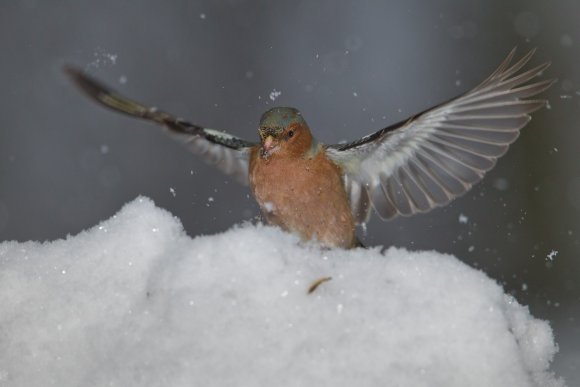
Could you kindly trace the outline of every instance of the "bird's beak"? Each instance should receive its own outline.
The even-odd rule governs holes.
[[[278,145],[278,142],[270,135],[268,135],[263,142],[263,147],[264,151],[268,152],[270,151]]]

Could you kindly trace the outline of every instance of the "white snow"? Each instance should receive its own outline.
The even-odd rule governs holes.
[[[276,208],[275,204],[271,202],[265,202],[264,205],[264,209],[269,213],[273,212]]]
[[[281,91],[276,91],[278,90],[274,89],[270,92],[269,97],[271,101],[275,101],[282,93]]]
[[[180,221],[145,198],[138,198],[110,219],[79,235],[52,242],[2,242],[0,251],[0,386],[429,386],[563,386],[563,382],[551,374],[548,367],[556,350],[550,325],[535,318],[482,272],[469,267],[454,257],[433,252],[411,252],[401,249],[322,250],[314,245],[301,245],[297,238],[272,227],[246,224],[217,235],[191,238],[184,233]],[[307,289],[312,282],[326,276],[333,277],[308,296]]]
[[[93,54],[94,60],[87,65],[88,69],[90,67],[98,68],[102,66],[113,65],[117,64],[118,54],[114,54],[100,48],[97,48]]]

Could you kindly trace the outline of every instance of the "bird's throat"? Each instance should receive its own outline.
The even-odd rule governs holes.
[[[280,146],[278,145],[276,145],[268,148],[262,147],[260,150],[260,157],[265,160],[267,160],[274,154],[279,151]]]

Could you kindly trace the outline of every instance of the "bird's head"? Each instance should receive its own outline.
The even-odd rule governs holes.
[[[309,127],[298,110],[290,107],[276,107],[267,111],[262,115],[258,129],[261,141],[261,149],[263,157],[268,157],[276,153],[291,156],[302,156],[311,149],[313,142],[312,136]]]

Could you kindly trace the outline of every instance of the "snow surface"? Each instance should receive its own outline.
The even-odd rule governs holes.
[[[17,386],[391,386],[563,386],[564,382],[551,374],[548,366],[556,350],[549,324],[536,319],[482,272],[468,267],[452,256],[431,252],[409,252],[403,249],[322,250],[314,245],[301,245],[296,238],[275,228],[250,224],[236,227],[222,234],[191,238],[184,233],[180,221],[145,198],[138,198],[110,219],[79,235],[48,243],[0,243],[0,385]],[[324,276],[333,276],[309,296],[306,289],[313,281]]]

